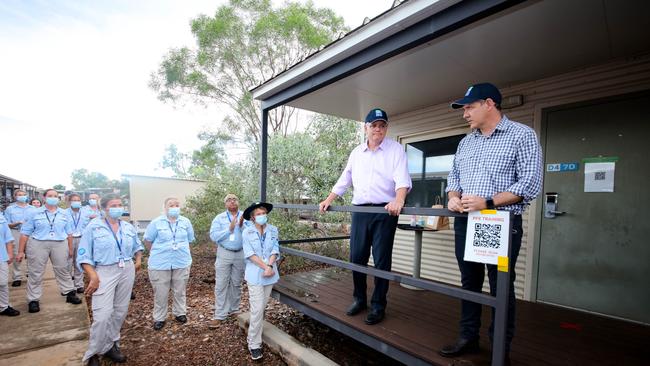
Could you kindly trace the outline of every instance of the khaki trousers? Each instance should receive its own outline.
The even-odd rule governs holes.
[[[249,293],[250,315],[250,320],[247,339],[249,349],[257,349],[262,347],[262,333],[264,317],[264,311],[268,302],[273,286],[274,285],[268,285],[264,286],[260,285],[252,285],[248,284]]]
[[[93,322],[90,329],[89,347],[83,357],[83,363],[94,355],[101,355],[110,350],[115,342],[119,341],[121,327],[127,315],[130,299],[135,277],[135,268],[132,261],[125,261],[125,268],[119,268],[118,264],[103,266],[96,266],[95,269],[100,281],[99,287],[92,297]]]
[[[69,271],[68,264],[69,253],[67,240],[61,241],[41,241],[30,238],[27,244],[26,251],[28,266],[27,301],[39,301],[42,295],[42,280],[46,267],[48,258],[52,263],[56,281],[61,292],[65,294],[74,290],[74,285]]]
[[[173,299],[172,312],[174,316],[186,315],[186,286],[189,278],[190,270],[189,266],[185,268],[166,270],[155,270],[149,269],[149,278],[153,288],[154,294],[154,304],[153,317],[154,321],[163,321],[167,318],[169,291],[172,290]]]

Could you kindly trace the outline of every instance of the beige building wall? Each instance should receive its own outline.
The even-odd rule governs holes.
[[[162,214],[164,201],[168,197],[177,197],[180,201],[182,207],[185,203],[186,199],[191,196],[199,193],[206,185],[206,181],[191,180],[172,178],[153,177],[132,175],[125,175],[129,179],[130,191],[130,217],[133,222],[149,221]]]
[[[511,119],[533,127],[539,136],[543,109],[550,107],[650,89],[650,54],[586,68],[572,72],[516,85],[502,87],[501,91],[504,96],[523,95],[524,105],[503,111]],[[427,107],[392,117],[388,134],[403,144],[464,133],[469,131],[461,113],[450,108],[448,102]],[[454,253],[453,229],[434,233],[424,232],[423,240],[421,277],[460,286],[460,277]],[[540,198],[524,213],[524,236],[517,264],[516,294],[520,299],[535,300],[535,255],[537,248],[537,230],[536,219]],[[393,270],[406,273],[412,273],[413,244],[413,233],[397,229],[393,254]],[[461,96],[464,90],[459,90],[457,95],[449,95],[449,101]],[[411,217],[404,215],[400,218],[400,223],[407,223]]]

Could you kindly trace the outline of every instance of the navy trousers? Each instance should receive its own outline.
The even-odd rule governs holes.
[[[352,219],[350,245],[350,262],[364,266],[368,264],[371,251],[375,268],[387,271],[391,271],[393,242],[399,216],[392,216],[387,214],[361,213],[352,213]],[[378,310],[384,310],[387,302],[386,297],[389,286],[389,281],[385,279],[375,278],[374,282],[375,286],[371,301],[372,308]],[[353,272],[354,290],[353,296],[356,301],[367,302],[366,288],[366,281],[367,275],[363,273]]]
[[[461,274],[462,288],[476,292],[481,292],[483,287],[486,265],[487,269],[491,295],[495,297],[497,286],[497,266],[467,261],[463,261],[465,247],[467,224],[467,218],[455,218],[454,226],[455,234],[455,252]],[[511,342],[514,336],[515,326],[515,299],[514,282],[516,277],[515,266],[521,246],[523,232],[522,225],[522,219],[520,215],[515,215],[513,223],[513,232],[511,256],[509,260],[510,279],[511,281],[509,294],[508,315],[506,338],[506,350],[509,351]],[[479,331],[481,324],[481,315],[482,305],[471,301],[461,300],[460,337],[469,340],[479,339]],[[494,308],[492,314],[492,320],[489,330],[490,339],[493,339],[494,323]]]

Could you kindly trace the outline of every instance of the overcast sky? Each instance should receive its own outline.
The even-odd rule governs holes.
[[[158,101],[155,94],[147,85],[152,71],[156,70],[162,57],[169,48],[195,44],[189,28],[189,20],[201,13],[212,15],[223,0],[139,0],[89,1],[67,0],[2,0],[0,4],[0,139],[3,152],[0,165],[1,174],[44,188],[59,184],[70,186],[70,173],[75,169],[82,168],[103,173],[113,179],[119,179],[122,174],[134,174],[167,176],[171,174],[158,168],[166,145],[174,143],[184,152],[200,147],[196,134],[204,127],[216,124],[224,113],[217,108],[207,109],[189,104],[175,107]],[[367,15],[372,18],[390,7],[393,0],[314,0],[315,5],[330,7],[345,19],[348,26],[355,29]]]

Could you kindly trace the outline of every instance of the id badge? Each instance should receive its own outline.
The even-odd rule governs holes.
[[[235,240],[235,236],[234,234],[230,234],[229,237],[229,241],[233,241]]]
[[[123,258],[119,258],[118,265],[119,268],[123,268],[125,267],[125,263]]]
[[[177,250],[178,248],[178,243],[174,243],[173,242],[172,247],[173,250]]]

